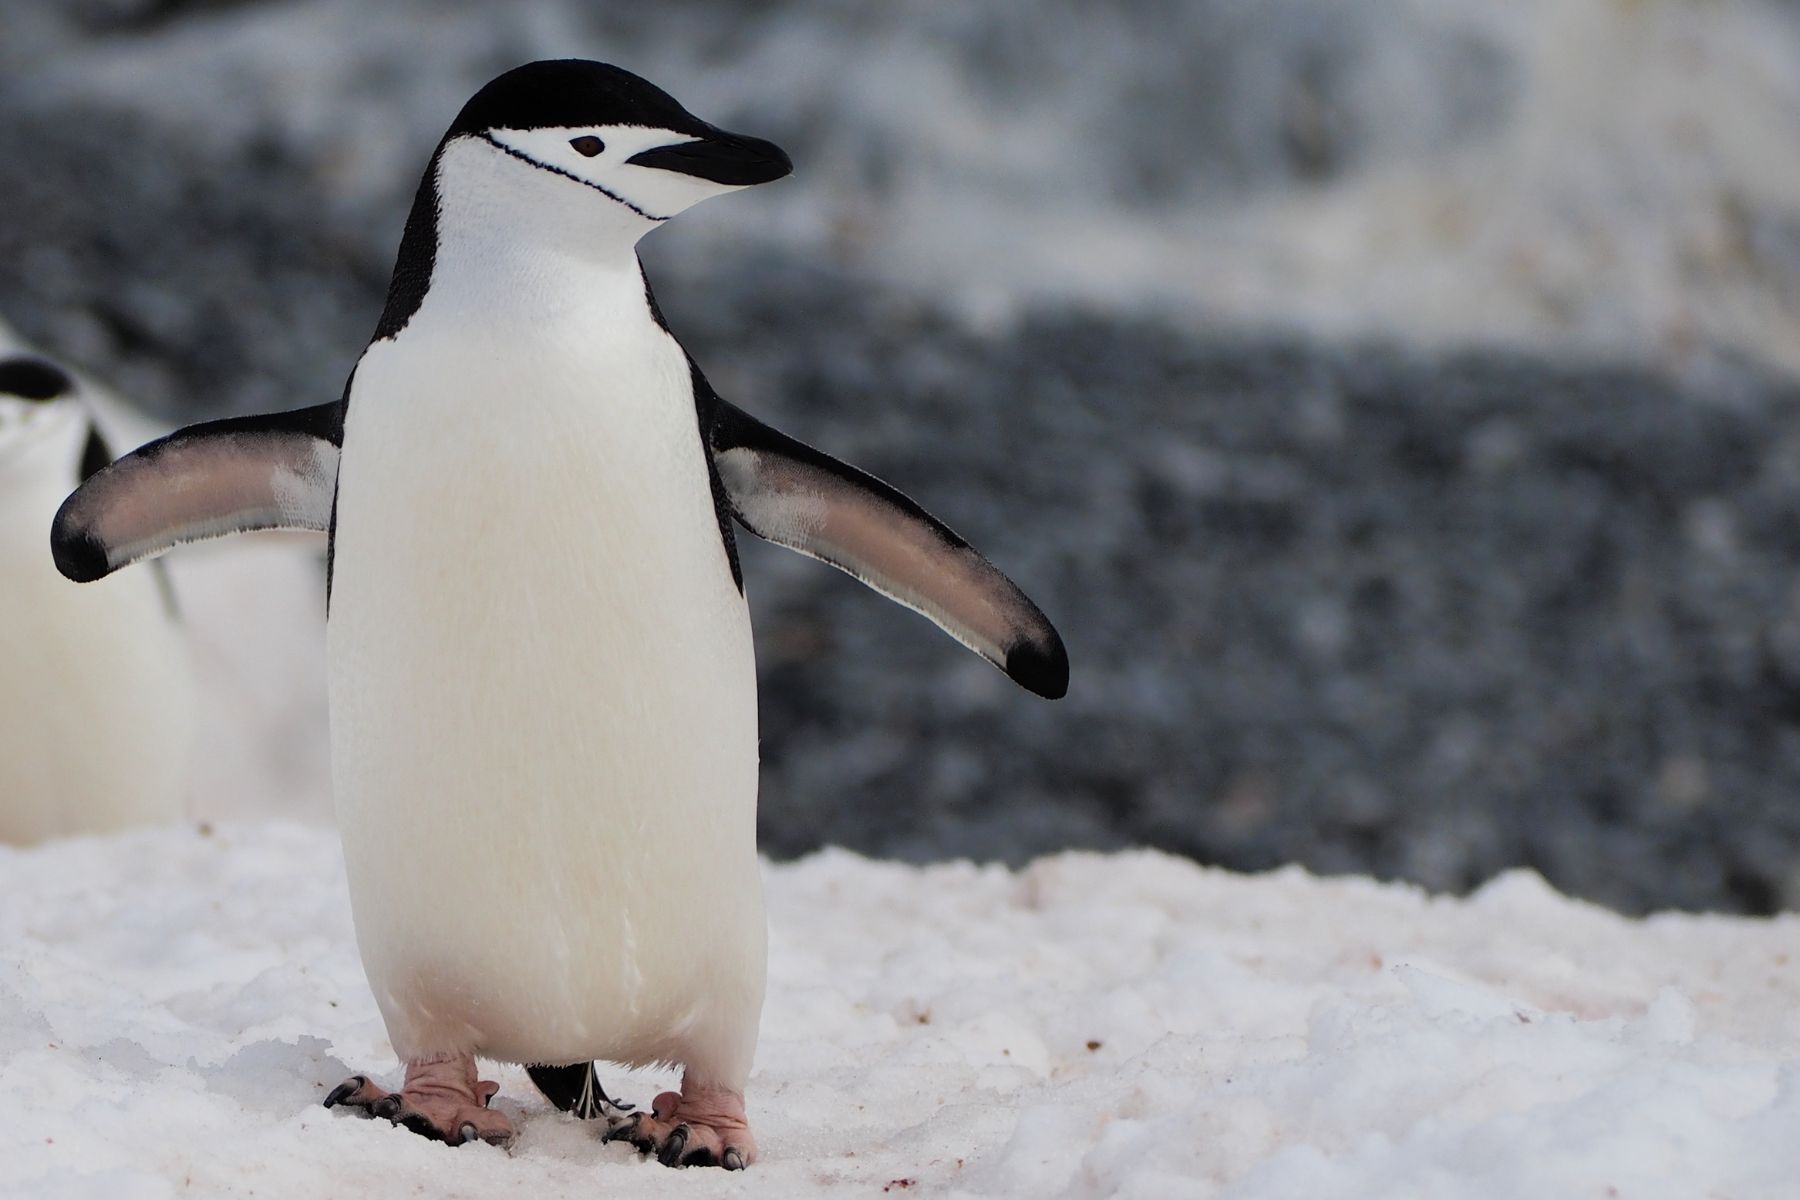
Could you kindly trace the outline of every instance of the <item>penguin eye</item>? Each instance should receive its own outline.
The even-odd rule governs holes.
[[[586,157],[594,157],[600,154],[604,149],[604,143],[600,138],[590,135],[585,135],[571,139],[570,144],[576,151]]]

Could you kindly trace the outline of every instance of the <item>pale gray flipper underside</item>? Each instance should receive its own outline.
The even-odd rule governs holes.
[[[701,396],[703,426],[732,514],[753,534],[837,567],[904,606],[922,614],[1033,693],[1054,699],[1067,693],[1068,659],[1059,634],[1032,601],[1010,580],[956,534],[897,489],[760,422],[706,389]]]
[[[243,531],[280,528],[325,531],[329,528],[342,438],[344,403],[340,401],[301,410],[216,421],[188,427],[146,445],[93,474],[63,503],[52,524],[51,545],[57,567],[69,578],[84,583],[179,544]]]

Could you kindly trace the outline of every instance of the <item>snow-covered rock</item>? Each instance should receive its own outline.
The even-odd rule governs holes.
[[[832,851],[771,868],[772,979],[751,1103],[766,1159],[746,1176],[666,1170],[548,1108],[515,1067],[495,1068],[520,1137],[511,1154],[483,1146],[452,1149],[318,1106],[326,1090],[354,1069],[394,1078],[381,1024],[356,960],[337,844],[329,832],[289,825],[227,824],[209,832],[181,827],[0,853],[0,1195],[44,1197],[297,1196],[865,1195],[1231,1197],[1785,1196],[1800,1171],[1800,920],[1665,916],[1635,922],[1557,895],[1535,876],[1515,872],[1463,900],[1357,879],[1323,881],[1293,869],[1248,878],[1149,853],[1047,857],[1020,871],[957,864],[912,869]],[[670,1079],[615,1071],[605,1081],[639,1103]]]

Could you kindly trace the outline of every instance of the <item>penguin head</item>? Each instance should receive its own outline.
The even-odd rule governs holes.
[[[463,108],[444,139],[446,152],[466,142],[506,159],[499,164],[514,172],[527,172],[533,191],[558,207],[577,202],[611,207],[609,226],[627,232],[633,240],[702,199],[786,177],[793,168],[787,154],[770,142],[722,130],[694,117],[664,91],[619,67],[583,60],[538,61],[510,70],[483,87]]]
[[[92,426],[74,378],[59,366],[35,355],[0,351],[0,475],[14,479],[20,472],[45,473],[62,481],[81,438]],[[78,477],[85,477],[88,452],[84,451]]]
[[[57,365],[45,359],[25,354],[0,354],[0,439],[16,437],[37,429],[52,421],[70,406],[59,403],[75,394],[75,384],[70,375]]]

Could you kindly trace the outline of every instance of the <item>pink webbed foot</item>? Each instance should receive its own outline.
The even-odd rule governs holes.
[[[728,1170],[740,1170],[756,1160],[756,1145],[746,1120],[743,1093],[711,1085],[694,1085],[684,1078],[681,1092],[665,1092],[655,1098],[649,1113],[637,1113],[605,1139],[628,1141],[643,1153],[654,1153],[664,1166],[720,1166]]]
[[[388,1119],[426,1137],[453,1145],[478,1140],[501,1146],[510,1143],[515,1132],[505,1116],[487,1107],[498,1090],[498,1083],[478,1079],[473,1056],[460,1056],[448,1060],[407,1063],[405,1081],[399,1093],[389,1092],[360,1074],[335,1087],[324,1101],[326,1107],[346,1106],[361,1109],[365,1114]]]

